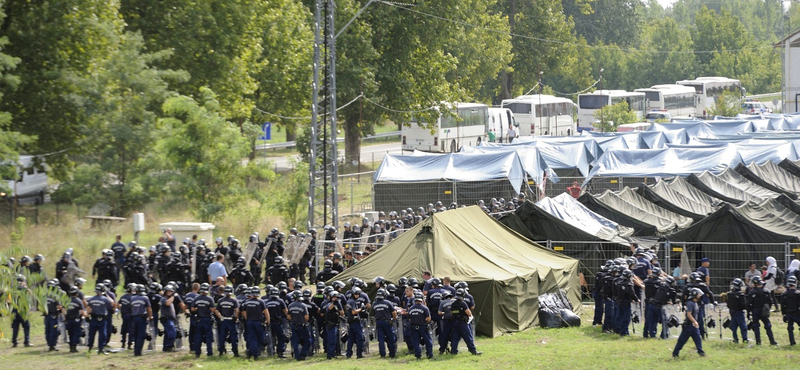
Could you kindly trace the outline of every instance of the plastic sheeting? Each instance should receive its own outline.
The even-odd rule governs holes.
[[[727,167],[734,167],[743,162],[741,157],[734,146],[722,146],[724,147],[700,148],[672,148],[652,150],[637,149],[619,150],[612,150],[605,152],[584,182],[585,186],[592,177],[664,177],[685,176],[706,171],[717,173],[724,171]]]
[[[586,144],[582,142],[550,143],[543,141],[530,141],[526,142],[507,144],[492,144],[484,143],[480,146],[464,146],[461,151],[463,153],[497,153],[518,152],[522,156],[530,156],[531,148],[537,148],[539,157],[543,159],[547,168],[555,171],[560,176],[585,176],[589,173],[590,165],[594,158],[586,148]],[[536,170],[533,168],[526,169],[530,171]]]
[[[779,194],[755,184],[742,176],[732,169],[729,168],[724,171],[716,175],[707,171],[700,174],[693,174],[687,177],[687,182],[704,192],[712,196],[730,203],[738,205],[748,201],[761,202],[765,200],[777,197]]]
[[[552,215],[576,227],[600,238],[604,240],[612,240],[616,237],[627,237],[633,235],[634,230],[619,224],[593,212],[566,193],[563,193],[553,198],[545,197],[535,204]]]
[[[655,184],[651,185],[643,185],[637,188],[637,193],[654,204],[676,213],[689,217],[697,221],[716,211],[721,201],[701,191],[690,184],[683,178],[677,177],[670,181],[659,181]]]
[[[750,181],[765,188],[775,192],[784,194],[793,199],[797,199],[800,194],[800,179],[789,172],[772,162],[767,162],[761,165],[751,164],[747,166],[742,165],[736,166],[736,172],[740,174]]]
[[[500,152],[498,153],[458,153],[424,156],[403,156],[387,155],[374,175],[374,182],[410,182],[447,180],[452,181],[483,181],[507,179],[512,185],[517,194],[526,175],[519,157],[515,152]]]
[[[493,147],[468,147],[464,146],[461,153],[501,153],[516,152],[519,157],[525,172],[530,179],[534,180],[537,184],[541,183],[546,175],[553,182],[558,182],[552,170],[548,168],[546,161],[537,147],[519,146],[513,147],[513,150],[498,150]]]

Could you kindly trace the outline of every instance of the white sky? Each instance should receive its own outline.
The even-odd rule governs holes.
[[[672,4],[678,0],[657,0],[660,5],[664,8],[666,8],[668,7]]]

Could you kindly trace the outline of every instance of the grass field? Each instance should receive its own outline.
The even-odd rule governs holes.
[[[775,323],[775,330],[779,346],[759,346],[731,343],[729,339],[719,340],[717,329],[712,329],[711,338],[703,343],[708,357],[701,358],[694,351],[691,342],[682,350],[680,359],[673,359],[670,355],[677,339],[662,340],[641,338],[640,334],[625,338],[600,333],[600,329],[589,326],[592,307],[587,307],[582,327],[566,329],[533,329],[492,339],[478,338],[477,347],[484,354],[478,357],[469,355],[464,347],[457,356],[448,355],[438,356],[433,360],[416,360],[411,356],[405,356],[406,348],[399,349],[397,359],[382,359],[378,357],[376,343],[372,347],[372,353],[362,360],[342,359],[327,361],[321,356],[316,356],[301,364],[304,369],[415,369],[419,368],[478,369],[629,369],[633,368],[652,369],[664,368],[687,369],[796,369],[800,355],[800,348],[788,346],[786,327],[784,323]],[[130,350],[101,357],[95,353],[87,354],[85,349],[79,354],[63,353],[65,345],[60,345],[62,352],[48,353],[43,339],[41,318],[37,317],[33,324],[32,340],[35,347],[11,349],[9,340],[10,332],[8,319],[4,317],[0,326],[4,335],[0,342],[0,368],[7,369],[140,369],[177,369],[200,368],[209,370],[238,368],[299,368],[300,363],[292,360],[265,359],[255,363],[229,356],[197,359],[186,352],[169,353],[145,352],[144,357],[134,358]],[[119,334],[112,337],[112,347],[119,339]],[[726,338],[731,335],[727,329],[723,333]]]

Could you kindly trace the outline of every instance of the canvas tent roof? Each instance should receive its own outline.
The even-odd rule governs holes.
[[[684,230],[666,237],[669,241],[688,242],[698,241],[711,242],[742,243],[771,243],[798,242],[800,233],[800,215],[795,214],[773,200],[768,200],[759,204],[749,201],[736,208],[726,202],[714,213]]]
[[[534,203],[527,200],[519,206],[515,212],[509,213],[500,218],[500,222],[529,238],[534,241],[554,240],[563,241],[577,241],[610,243],[629,246],[629,241],[613,233],[605,232],[591,233],[586,229],[574,225],[548,212]],[[580,256],[573,256],[577,258],[584,258]]]
[[[736,172],[740,174],[745,178],[754,183],[770,190],[784,194],[796,200],[800,192],[800,179],[773,162],[767,162],[761,165],[751,164],[747,166],[742,165],[736,166]]]
[[[435,214],[404,233],[369,257],[335,277],[336,280],[346,281],[353,276],[368,280],[380,275],[390,282],[395,282],[401,277],[421,277],[423,272],[427,270],[440,277],[448,276],[454,281],[467,281],[476,302],[476,331],[492,338],[508,332],[515,332],[527,329],[537,323],[539,294],[564,289],[573,305],[580,305],[580,289],[578,277],[579,261],[538,245],[499,223],[474,206]]]
[[[592,211],[565,192],[555,197],[546,197],[536,202],[536,205],[552,215],[563,220],[572,225],[586,231],[591,234],[599,236],[602,240],[612,240],[615,236],[626,237],[633,235],[634,230],[628,227],[621,225],[614,221],[608,219]]]
[[[676,227],[675,223],[670,220],[662,218],[641,209],[614,194],[610,190],[606,190],[603,194],[595,195],[589,193],[585,193],[577,200],[592,211],[602,216],[612,220],[622,225],[627,226],[635,230],[634,236],[645,236],[664,235],[674,230]]]
[[[757,202],[777,197],[778,194],[751,182],[732,169],[729,168],[717,175],[711,173],[707,171],[700,174],[693,174],[687,177],[687,182],[704,192],[710,195],[720,199],[737,205],[750,200]]]
[[[654,204],[676,213],[692,218],[697,222],[715,211],[721,201],[703,192],[689,184],[684,178],[677,177],[669,181],[659,181],[652,185],[643,185],[637,188],[637,193]]]
[[[483,142],[480,146],[463,146],[460,152],[465,153],[520,152],[530,151],[530,148],[537,148],[539,154],[546,164],[546,168],[556,171],[561,176],[568,176],[577,175],[584,176],[589,173],[590,166],[595,158],[587,148],[587,141],[597,145],[593,140],[587,138],[582,141],[566,141],[559,143],[553,143],[543,140],[536,140],[515,142],[510,144],[500,144]],[[601,151],[598,146],[598,151]]]
[[[675,223],[678,229],[682,229],[688,227],[693,222],[692,218],[670,211],[655,204],[638,194],[633,189],[626,187],[621,190],[612,194],[616,195],[635,206],[662,218],[670,220]]]

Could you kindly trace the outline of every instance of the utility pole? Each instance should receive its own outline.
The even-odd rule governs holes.
[[[604,117],[604,113],[603,108],[605,107],[601,107],[601,132],[604,132],[605,124]],[[603,91],[602,82],[602,74],[604,70],[602,67],[599,70],[599,85],[601,94],[602,96],[602,89]]]
[[[538,76],[539,93],[539,97],[538,112],[535,113],[539,116],[540,125],[539,123],[539,127],[540,133],[543,128],[542,125],[542,114],[544,111],[541,101],[541,97],[543,89],[542,83],[542,79],[543,71],[540,70]]]

